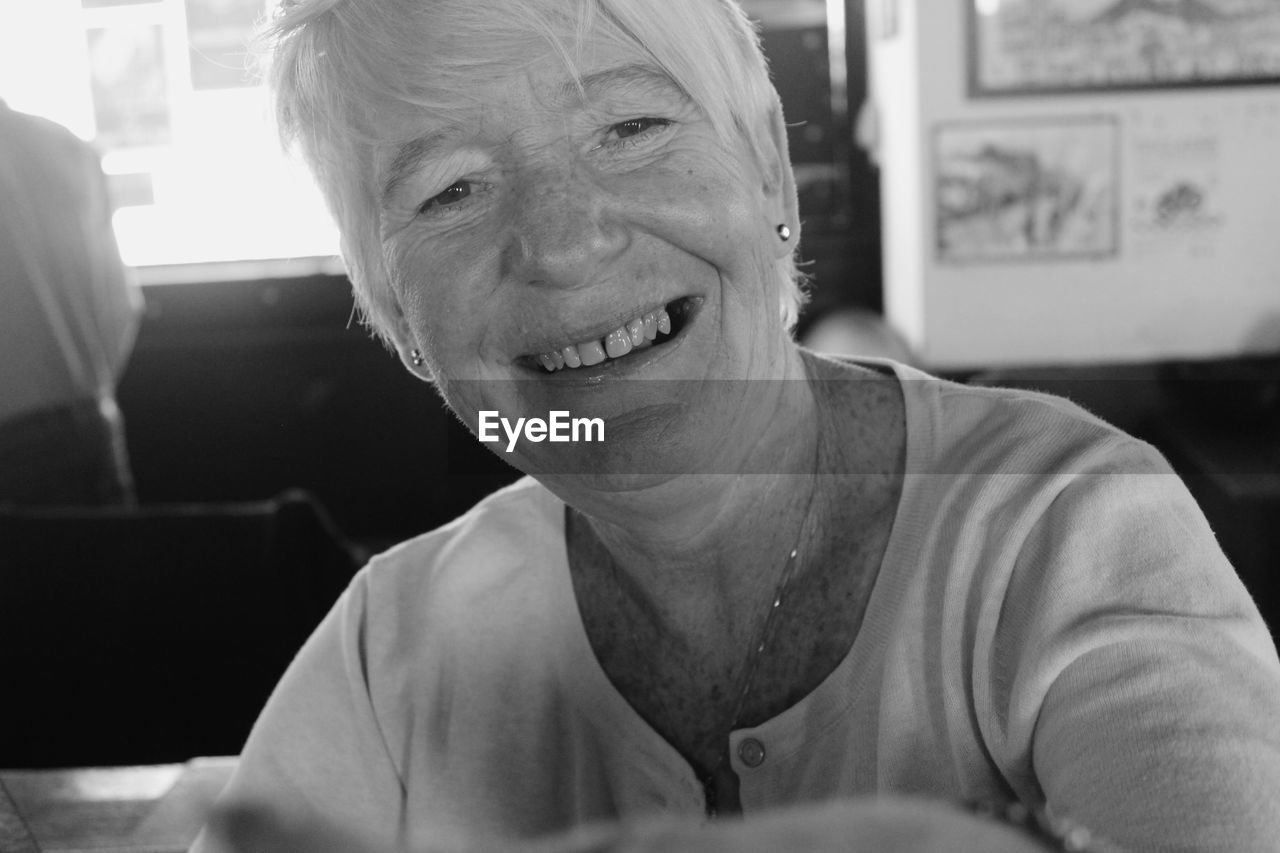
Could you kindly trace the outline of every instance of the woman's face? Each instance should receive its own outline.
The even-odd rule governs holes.
[[[403,314],[401,348],[421,350],[449,405],[475,432],[480,411],[494,411],[511,421],[559,412],[606,419],[605,443],[597,446],[521,441],[509,455],[504,434],[498,454],[530,473],[608,471],[617,474],[675,473],[726,451],[724,423],[743,383],[721,382],[773,376],[787,344],[778,309],[778,262],[791,251],[775,232],[779,222],[796,223],[784,181],[789,169],[770,120],[752,129],[757,156],[746,139],[720,140],[706,118],[641,51],[589,36],[579,64],[585,93],[541,41],[529,40],[529,64],[467,94],[476,103],[449,120],[415,126],[416,141],[386,149],[377,159],[384,258]]]

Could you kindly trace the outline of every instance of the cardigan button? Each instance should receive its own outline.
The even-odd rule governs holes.
[[[738,749],[738,755],[743,764],[749,768],[757,768],[764,762],[766,755],[765,747],[760,741],[754,738],[745,738],[740,743]]]

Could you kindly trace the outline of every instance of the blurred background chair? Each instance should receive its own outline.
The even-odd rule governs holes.
[[[257,714],[294,654],[352,577],[362,559],[311,496],[295,490],[263,502],[112,508],[11,509],[0,511],[0,672],[4,680],[3,723],[0,727],[0,767],[25,768],[175,762],[201,755],[237,754]]]

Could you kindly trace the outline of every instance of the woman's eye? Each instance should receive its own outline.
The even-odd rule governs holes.
[[[642,117],[625,121],[613,126],[612,129],[619,139],[628,139],[642,134],[656,127],[665,127],[671,123],[664,119],[649,117]]]
[[[444,207],[452,205],[464,200],[472,194],[472,182],[461,180],[454,183],[437,195],[429,199],[421,205],[418,212],[425,213],[436,207]]]

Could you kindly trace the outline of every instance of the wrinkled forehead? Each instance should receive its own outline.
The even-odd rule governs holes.
[[[697,41],[686,29],[691,20],[711,25],[733,0],[395,0],[407,13],[404,23],[412,28],[418,41],[426,40],[437,55],[466,53],[480,47],[481,54],[473,58],[493,61],[510,60],[530,45],[552,46],[572,54],[575,44],[591,34],[638,45],[655,37],[677,49],[684,45],[693,50]],[[656,24],[656,28],[635,26],[641,22]]]
[[[381,55],[382,69],[375,68],[369,83],[382,90],[372,94],[383,119],[393,116],[410,120],[424,112],[439,114],[471,109],[483,101],[493,84],[551,63],[558,63],[567,75],[576,79],[584,63],[590,65],[605,46],[622,47],[629,38],[597,11],[595,0],[420,0],[402,3],[403,19],[385,21],[386,31],[357,34],[353,37],[369,39]]]
[[[406,58],[422,71],[449,74],[453,69],[507,71],[519,68],[541,57],[554,54],[567,62],[574,62],[585,47],[601,37],[618,36],[613,27],[603,26],[596,0],[434,0],[413,3],[415,14]]]
[[[496,84],[541,66],[556,65],[565,79],[576,82],[591,71],[625,55],[630,63],[648,63],[697,103],[704,100],[686,78],[698,76],[698,62],[705,62],[707,50],[688,34],[694,20],[713,26],[720,0],[679,0],[679,25],[670,25],[674,0],[395,0],[377,4],[383,15],[356,19],[348,37],[364,43],[348,55],[363,57],[362,94],[356,99],[361,133],[376,146],[405,140],[420,131],[423,121],[452,123],[482,107]]]

